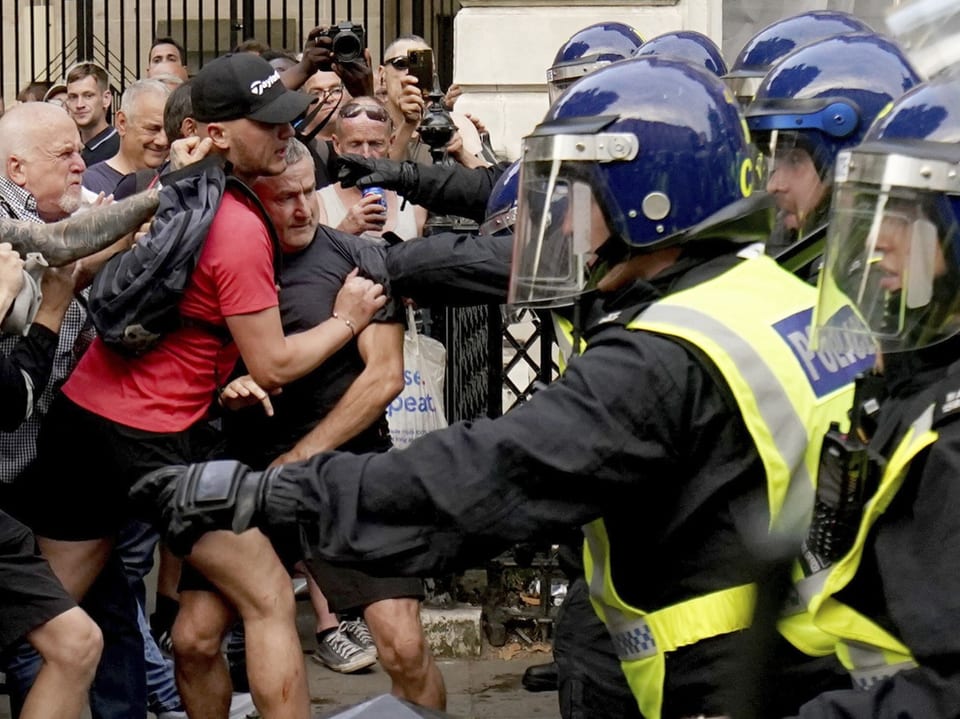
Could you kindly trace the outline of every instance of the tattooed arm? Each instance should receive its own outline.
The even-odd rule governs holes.
[[[59,267],[102,250],[138,228],[152,216],[158,205],[159,191],[148,190],[123,200],[100,208],[96,208],[51,224],[39,224],[0,217],[0,241],[7,242],[24,257],[28,252],[40,252],[51,266]]]

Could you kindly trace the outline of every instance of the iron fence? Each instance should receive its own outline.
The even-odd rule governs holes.
[[[400,35],[412,33],[423,36],[434,48],[441,80],[445,87],[452,80],[453,17],[461,6],[456,0],[0,0],[0,75],[3,79],[2,96],[9,103],[30,81],[58,81],[75,61],[91,59],[106,67],[116,93],[144,74],[152,38],[170,35],[187,49],[189,70],[195,73],[204,63],[236,46],[241,41],[254,38],[276,49],[298,52],[312,27],[350,20],[364,25],[373,61],[379,63],[384,47]]]

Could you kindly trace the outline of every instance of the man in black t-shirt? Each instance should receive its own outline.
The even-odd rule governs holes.
[[[258,467],[295,461],[332,449],[363,452],[388,450],[391,446],[384,409],[403,387],[402,307],[393,300],[348,344],[307,376],[285,386],[282,392],[269,397],[244,376],[233,382],[222,392],[221,401],[231,409],[243,404],[261,404],[226,413],[225,424],[232,456]],[[287,169],[281,176],[258,179],[254,187],[276,227],[284,255],[279,305],[286,334],[305,330],[333,316],[335,300],[344,280],[355,269],[385,286],[387,278],[381,246],[319,225],[313,161],[306,147],[293,139],[287,148]],[[424,706],[444,708],[445,686],[426,644],[418,613],[423,586],[418,579],[374,577],[312,558],[305,562],[334,612],[362,612],[376,645],[381,663],[391,677],[395,695]],[[321,651],[337,648],[337,635],[347,632],[350,639],[357,640],[343,624],[317,636]],[[286,560],[302,558],[298,545],[277,547]]]

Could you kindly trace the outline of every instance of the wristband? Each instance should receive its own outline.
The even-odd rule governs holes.
[[[350,330],[353,337],[357,336],[356,335],[356,328],[353,322],[349,318],[339,316],[337,312],[333,310],[332,317],[336,319],[340,320],[345,323]]]

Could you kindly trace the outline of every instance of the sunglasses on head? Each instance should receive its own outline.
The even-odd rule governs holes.
[[[339,115],[343,118],[351,119],[359,116],[360,114],[365,113],[367,117],[375,121],[382,122],[389,122],[390,118],[388,112],[384,108],[377,106],[373,106],[352,102],[342,108]]]
[[[403,56],[399,56],[388,60],[385,60],[384,63],[390,65],[396,69],[401,71],[409,69],[410,65],[408,58]]]

